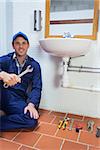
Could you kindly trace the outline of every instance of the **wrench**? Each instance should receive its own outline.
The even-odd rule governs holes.
[[[71,131],[73,126],[74,120],[72,117],[69,129]]]
[[[89,120],[87,123],[87,129],[89,132],[93,132],[93,130],[95,122],[93,120]]]
[[[29,66],[27,66],[26,70],[25,70],[17,76],[21,77],[27,73],[32,72],[33,71],[33,67],[32,69],[30,64]],[[5,82],[3,86],[6,88],[8,88],[7,82],[6,84]]]

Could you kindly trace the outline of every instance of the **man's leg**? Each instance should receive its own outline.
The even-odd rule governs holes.
[[[8,131],[16,129],[25,128],[35,128],[37,124],[37,120],[33,119],[31,119],[28,115],[20,114],[12,114],[14,115],[5,116],[1,116],[1,120],[0,131]]]
[[[32,128],[36,127],[37,123],[37,120],[32,118],[30,118],[29,113],[25,114],[24,113],[24,109],[26,105],[26,103],[22,100],[23,101],[19,101],[15,102],[17,101],[11,103],[11,104],[6,107],[6,114],[5,116],[1,116],[1,117],[0,121],[1,119],[0,131],[7,131],[15,129],[26,128]]]

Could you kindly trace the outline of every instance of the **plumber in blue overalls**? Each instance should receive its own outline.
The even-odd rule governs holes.
[[[0,72],[4,71],[10,74],[15,74],[19,75],[21,73],[30,65],[33,70],[32,72],[29,72],[25,74],[21,77],[21,83],[18,83],[12,86],[8,86],[8,88],[4,87],[4,82],[2,81],[0,81],[0,109],[4,111],[7,114],[0,117],[0,131],[6,131],[24,128],[32,128],[36,127],[38,120],[39,116],[38,112],[38,108],[40,103],[42,86],[41,71],[41,69],[39,63],[29,56],[28,57],[27,53],[29,46],[29,41],[27,35],[21,32],[18,32],[13,36],[12,45],[14,49],[14,52],[8,54],[1,57],[0,58]]]

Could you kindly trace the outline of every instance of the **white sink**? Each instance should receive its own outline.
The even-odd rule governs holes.
[[[91,43],[91,40],[87,39],[75,38],[44,38],[46,39],[39,40],[41,46],[43,50],[51,54],[52,55],[60,57],[74,57],[82,55],[84,55],[89,51]]]

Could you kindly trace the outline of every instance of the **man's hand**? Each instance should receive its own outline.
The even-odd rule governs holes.
[[[34,106],[34,104],[30,103],[24,108],[24,114],[28,113],[26,112],[29,111],[30,115],[31,118],[38,119],[39,117],[39,116],[38,112]]]
[[[6,72],[2,71],[1,73],[0,71],[0,79],[4,81],[3,82],[7,84],[9,86],[13,86],[19,82],[20,84],[21,80],[21,79],[18,75],[14,74],[10,74]]]

